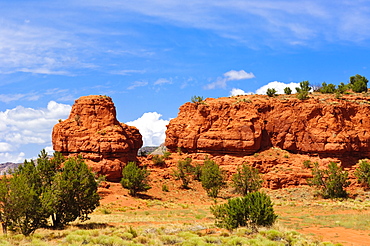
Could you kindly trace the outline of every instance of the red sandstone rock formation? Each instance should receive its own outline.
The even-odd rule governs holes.
[[[136,160],[137,151],[142,145],[142,137],[137,128],[119,122],[116,118],[116,109],[110,97],[104,96],[84,96],[75,101],[68,119],[56,124],[53,129],[52,137],[53,147],[55,151],[59,151],[65,156],[70,156],[81,155],[85,158],[88,165],[96,172],[102,175],[106,175],[108,181],[118,181],[122,176],[122,168],[127,162]]]
[[[296,153],[314,153],[334,155],[351,155],[368,156],[370,152],[370,101],[366,98],[355,98],[351,95],[341,99],[336,99],[332,96],[316,94],[307,100],[299,100],[293,95],[289,96],[283,95],[273,98],[255,95],[213,99],[208,99],[201,103],[186,103],[181,106],[177,118],[171,120],[168,126],[165,144],[170,150],[175,151],[179,147],[185,152],[225,153],[241,155],[251,154],[263,149],[273,146]]]

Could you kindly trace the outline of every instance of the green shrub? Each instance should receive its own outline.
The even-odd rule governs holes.
[[[201,180],[202,186],[210,197],[216,198],[218,194],[222,187],[226,185],[224,173],[220,168],[214,161],[207,158],[204,162],[204,164],[202,168]]]
[[[273,205],[269,196],[264,193],[258,191],[256,192],[248,193],[245,197],[228,199],[227,203],[219,205],[215,205],[211,207],[211,211],[214,216],[216,220],[215,224],[219,227],[224,228],[231,230],[242,226],[246,226],[255,229],[259,226],[269,226],[273,225],[277,218],[277,216],[274,212]]]
[[[320,170],[317,162],[315,162],[312,171],[313,178],[308,180],[308,184],[316,187],[324,198],[334,198],[347,197],[347,193],[344,188],[349,186],[350,182],[348,180],[348,172],[342,170],[342,168],[338,166],[336,162],[330,162],[328,169]]]
[[[350,83],[349,85],[352,90],[357,93],[365,92],[367,91],[367,87],[368,79],[365,77],[358,74],[354,75],[356,76],[351,76],[350,79]]]
[[[149,182],[149,178],[148,177],[150,173],[149,172],[145,167],[143,168],[139,168],[136,164],[135,162],[129,162],[123,169],[122,174],[123,176],[121,180],[121,184],[124,188],[129,190],[129,194],[133,196],[137,196],[137,192],[141,192],[149,190],[151,188],[148,183]]]
[[[191,98],[191,102],[193,103],[200,104],[198,103],[203,103],[204,99],[203,97],[199,96],[194,96]]]
[[[165,157],[163,156],[157,155],[153,155],[152,160],[153,164],[154,164],[158,166],[164,166],[165,164]]]
[[[162,191],[165,192],[169,192],[169,189],[167,185],[165,184],[163,184],[162,187]]]
[[[309,92],[312,88],[310,86],[309,81],[303,81],[301,82],[300,83],[300,87],[296,87],[296,90],[298,94],[297,97],[298,99],[303,100],[307,99],[308,97]]]
[[[337,92],[339,92],[341,94],[345,93],[348,88],[348,85],[347,85],[342,82],[338,85]]]
[[[323,82],[321,88],[319,90],[321,93],[326,94],[334,94],[336,91],[336,87],[335,85],[330,83],[331,84],[326,84],[326,82]]]
[[[171,152],[167,151],[166,150],[163,154],[163,158],[166,160],[168,160],[170,158],[171,154]]]
[[[310,94],[306,91],[302,91],[297,94],[297,98],[300,100],[304,100],[308,99],[308,94]]]
[[[261,187],[263,181],[259,173],[258,169],[255,168],[244,163],[243,164],[243,165],[237,169],[237,173],[235,173],[232,177],[232,186],[235,188],[236,192],[242,195],[245,195],[250,192],[258,191]]]
[[[303,166],[306,168],[311,168],[312,167],[312,163],[311,160],[304,160],[303,162]]]
[[[268,88],[266,92],[266,93],[269,97],[273,97],[276,96],[276,92],[277,92],[274,88],[270,89],[272,88]]]
[[[174,170],[173,173],[174,176],[182,181],[182,187],[187,189],[190,182],[192,174],[193,174],[194,168],[191,164],[192,160],[191,158],[187,158],[184,160],[179,160],[177,166],[177,170]]]
[[[201,165],[197,164],[194,167],[193,172],[193,176],[194,180],[201,181],[202,167]]]
[[[357,169],[356,167],[355,173],[354,173],[359,182],[368,187],[370,187],[370,165],[369,160],[365,159],[364,160],[360,160],[358,164],[359,165]]]
[[[286,87],[285,89],[284,87],[284,93],[288,95],[289,95],[293,92],[292,91],[290,87]]]

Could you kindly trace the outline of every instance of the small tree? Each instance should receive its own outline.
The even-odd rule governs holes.
[[[11,216],[12,212],[9,205],[10,205],[9,194],[10,190],[9,185],[9,180],[6,175],[5,173],[1,178],[0,181],[0,220],[2,227],[3,234],[6,235],[8,226],[10,226],[11,222]]]
[[[286,87],[285,89],[284,87],[284,93],[288,95],[289,95],[293,92],[292,91],[290,87]]]
[[[368,79],[365,77],[358,74],[354,75],[356,76],[351,76],[350,79],[350,86],[353,91],[357,93],[365,92],[367,91],[367,87]]]
[[[121,184],[124,188],[129,190],[129,194],[133,196],[136,196],[138,192],[143,192],[148,190],[152,188],[148,185],[149,179],[150,172],[144,167],[145,168],[139,168],[136,164],[135,162],[129,162],[123,169],[122,174],[123,176],[121,180]]]
[[[357,178],[359,182],[368,187],[370,187],[370,165],[369,160],[365,159],[364,160],[360,160],[358,164],[359,166],[356,168],[355,173],[354,173]]]
[[[69,158],[64,164],[62,171],[56,174],[53,189],[48,196],[55,199],[52,204],[53,208],[52,219],[54,228],[61,228],[70,222],[74,221],[77,219],[84,221],[89,219],[88,215],[93,212],[95,208],[99,206],[99,202],[100,198],[97,192],[98,185],[93,174],[90,169],[80,157],[76,158]]]
[[[298,92],[297,98],[301,100],[304,100],[308,98],[308,94],[311,89],[309,82],[310,81],[303,81],[301,82],[300,83],[300,87],[296,87],[297,94]]]
[[[326,94],[334,94],[336,91],[336,86],[333,84],[328,84],[325,82],[323,82],[321,88],[319,90],[321,93]]]
[[[177,170],[174,170],[174,176],[182,181],[182,187],[186,189],[187,189],[191,179],[191,177],[194,171],[194,167],[191,164],[192,160],[191,158],[187,158],[184,160],[179,160],[177,166]]]
[[[344,94],[348,88],[348,85],[347,85],[342,82],[338,85],[337,92],[341,93],[339,94]]]
[[[29,161],[25,160],[24,164],[15,169],[10,180],[9,178],[8,194],[5,201],[6,203],[2,206],[6,206],[3,212],[6,217],[7,226],[12,226],[26,236],[30,235],[32,233],[37,229],[46,224],[46,220],[49,215],[42,205],[42,191],[41,180],[33,160]]]
[[[220,168],[214,161],[207,158],[204,162],[204,164],[202,168],[201,176],[201,180],[202,186],[210,197],[216,198],[221,188],[225,186],[226,184],[225,180],[225,176],[223,172]]]
[[[256,230],[258,226],[272,226],[276,220],[277,216],[274,212],[273,205],[269,196],[264,193],[256,192],[248,193],[245,197],[239,198],[228,199],[228,203],[224,204],[211,206],[211,213],[215,216],[216,220],[216,226],[230,230],[243,226],[247,226],[255,230]]]
[[[308,180],[308,184],[315,187],[319,190],[321,195],[325,198],[334,198],[347,197],[347,193],[344,188],[349,186],[350,182],[348,180],[348,172],[342,170],[342,168],[338,166],[336,162],[330,162],[328,169],[320,170],[317,162],[315,162],[312,171],[313,178]]]
[[[193,103],[200,104],[198,103],[203,103],[204,99],[202,96],[194,96],[191,98],[191,102]]]
[[[250,192],[258,191],[261,187],[263,181],[259,173],[258,169],[255,168],[244,163],[243,164],[243,165],[237,169],[237,173],[235,173],[232,177],[232,184],[233,186],[236,190],[236,192],[244,196]]]
[[[276,92],[278,92],[273,88],[268,88],[266,92],[266,94],[270,97],[272,97],[276,96]]]
[[[201,181],[202,167],[201,165],[197,164],[194,167],[193,174],[194,180]]]

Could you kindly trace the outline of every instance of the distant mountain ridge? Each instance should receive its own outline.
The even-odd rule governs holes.
[[[4,163],[0,163],[0,173],[1,175],[6,174],[10,173],[8,172],[12,170],[13,170],[18,167],[18,166],[22,164],[23,163],[17,163],[8,162]]]

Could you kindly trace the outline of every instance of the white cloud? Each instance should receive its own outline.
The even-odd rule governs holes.
[[[154,85],[159,85],[168,84],[172,84],[172,81],[164,78],[162,78],[158,79],[158,80],[154,82]]]
[[[282,82],[274,81],[269,83],[268,84],[263,86],[256,90],[255,94],[266,94],[268,88],[274,88],[277,92],[277,94],[284,94],[284,90],[286,87],[290,87],[293,93],[297,92],[295,88],[301,86],[299,85],[301,84],[292,82],[287,84]]]
[[[163,143],[164,143],[165,139],[165,137],[166,125],[170,122],[167,120],[159,119],[162,115],[156,112],[149,112],[145,113],[139,118],[133,121],[125,123],[128,125],[137,127],[143,137],[143,146],[158,146]]]
[[[22,99],[29,101],[35,101],[39,99],[40,97],[41,96],[33,93],[20,94],[20,93],[18,94],[0,94],[0,102],[8,103],[14,101],[16,101]]]
[[[130,90],[135,89],[137,87],[142,87],[147,85],[148,83],[149,82],[140,81],[136,81],[132,83],[133,84],[126,89]]]
[[[214,82],[208,84],[203,87],[205,90],[209,90],[218,88],[222,88],[225,89],[228,81],[240,80],[247,79],[255,78],[254,74],[252,73],[248,73],[243,70],[238,71],[234,70],[231,70],[223,74],[225,76],[221,78],[219,78]]]
[[[72,75],[69,72],[65,71],[52,71],[51,69],[39,67],[40,68],[31,68],[33,69],[26,68],[22,68],[17,70],[20,72],[30,73],[39,74],[56,75]]]
[[[72,32],[66,32],[53,28],[44,27],[47,25],[39,25],[31,23],[21,23],[11,21],[12,18],[6,18],[7,13],[2,12],[2,15],[5,15],[0,30],[0,73],[7,74],[18,72],[23,72],[27,73],[53,75],[71,75],[65,68],[80,67],[84,65],[77,58],[79,51],[78,47],[83,47],[83,41],[78,39]],[[39,13],[40,16],[45,13]],[[13,12],[9,11],[10,15]]]
[[[61,104],[54,101],[50,101],[46,108],[37,109],[20,106],[0,112],[0,162],[4,162],[17,160],[21,157],[24,157],[24,152],[21,156],[19,149],[28,144],[44,145],[51,146],[51,132],[53,127],[58,121],[58,119],[67,118],[71,109],[71,105]]]
[[[165,1],[164,5],[162,0],[141,1],[110,1],[109,3],[100,1],[89,1],[89,5],[95,5],[99,8],[103,7],[112,9],[139,13],[140,17],[144,16],[175,25],[210,30],[223,37],[231,38],[251,46],[272,45],[283,43],[289,44],[298,40],[304,45],[325,41],[329,42],[345,40],[355,42],[370,38],[369,29],[370,24],[369,9],[364,0],[354,1],[322,1],[318,0],[302,1],[290,1],[256,0],[242,1],[238,0],[222,1],[208,1],[204,0],[192,1]]]
[[[54,151],[52,146],[47,146],[44,148],[46,152],[50,155],[51,155],[55,152]]]
[[[230,92],[230,96],[246,95],[251,95],[254,93],[250,92],[245,92],[244,90],[236,88],[233,88]]]
[[[248,73],[243,70],[238,71],[232,70],[231,71],[224,73],[224,75],[228,81],[234,80],[238,80],[247,79],[255,78],[254,74],[252,73]]]
[[[118,71],[114,71],[110,72],[113,74],[122,75],[128,75],[137,73],[142,74],[146,72],[145,70],[116,70]]]
[[[21,152],[15,153],[10,153],[8,152],[4,153],[0,152],[0,163],[12,162],[15,163],[23,163],[25,159],[25,153]]]
[[[5,142],[0,142],[0,152],[5,152],[12,151],[12,146],[9,144]]]

